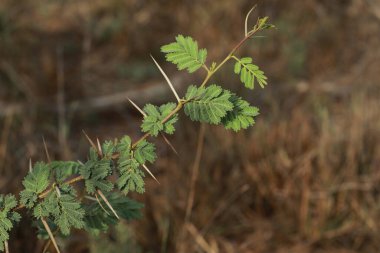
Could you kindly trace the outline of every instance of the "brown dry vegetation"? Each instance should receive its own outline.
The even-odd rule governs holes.
[[[217,127],[206,127],[199,172],[194,187],[194,204],[189,217],[184,219],[190,190],[199,126],[182,117],[172,141],[179,154],[175,155],[163,140],[158,140],[160,158],[153,170],[161,184],[147,179],[147,193],[136,197],[145,204],[143,219],[116,228],[100,240],[78,232],[62,242],[68,252],[173,252],[259,252],[298,253],[319,252],[380,252],[380,246],[380,37],[380,3],[375,0],[318,0],[296,1],[267,0],[259,2],[256,14],[269,15],[278,29],[246,45],[239,55],[252,55],[271,80],[268,88],[243,95],[261,108],[261,115],[255,127],[247,131],[236,134]],[[176,33],[190,34],[209,50],[209,58],[220,59],[242,37],[244,16],[254,2],[241,0],[197,1],[156,1],[122,0],[106,1],[2,0],[0,6],[0,192],[18,192],[30,157],[33,161],[45,159],[41,137],[47,140],[50,153],[56,159],[84,159],[89,145],[81,134],[81,129],[103,140],[129,134],[135,138],[139,136],[139,115],[123,100],[126,94],[132,94],[140,105],[150,101],[160,103],[172,99],[149,58],[150,53],[159,58],[159,46],[172,40]],[[29,219],[25,219],[12,236],[12,252],[41,252],[44,243],[36,239]],[[245,92],[232,73],[230,65],[215,81],[240,93]],[[172,65],[164,65],[180,89],[203,76],[200,70],[195,80],[176,72]]]

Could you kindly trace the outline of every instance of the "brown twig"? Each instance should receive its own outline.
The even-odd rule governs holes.
[[[195,193],[195,184],[198,177],[200,165],[201,157],[203,149],[204,140],[205,132],[205,124],[201,124],[201,125],[197,142],[197,146],[195,158],[194,163],[192,167],[192,172],[190,185],[190,189],[188,197],[186,210],[185,219],[185,224],[190,218],[193,206]]]

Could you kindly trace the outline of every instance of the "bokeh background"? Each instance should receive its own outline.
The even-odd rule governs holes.
[[[161,184],[147,177],[146,195],[131,195],[145,204],[142,220],[121,224],[102,237],[93,237],[79,231],[59,242],[65,252],[119,252],[195,252],[322,253],[380,252],[380,0],[263,0],[259,1],[239,0],[23,0],[0,0],[0,191],[18,193],[22,187],[21,180],[27,172],[29,161],[45,160],[42,136],[46,140],[50,155],[55,159],[85,160],[89,146],[81,131],[102,140],[117,138],[127,133],[136,139],[141,135],[139,128],[141,116],[126,100],[126,95],[142,107],[146,102],[159,103],[175,100],[150,58],[150,53],[160,62],[182,95],[188,84],[200,82],[205,73],[200,70],[194,75],[176,71],[175,66],[165,63],[159,49],[161,45],[171,42],[178,33],[190,35],[209,51],[209,60],[220,61],[243,36],[245,15],[254,4],[258,4],[250,22],[254,22],[257,16],[269,16],[277,28],[249,42],[237,54],[241,56],[251,56],[270,78],[268,88],[246,91],[233,72],[233,65],[226,65],[213,81],[240,94],[262,110],[256,125],[249,130],[237,134],[220,127],[205,127],[202,145],[198,144],[200,125],[189,121],[181,114],[176,134],[169,138],[178,153],[177,156],[161,138],[156,141],[160,158],[151,169]],[[38,240],[26,217],[12,235],[11,252],[42,252],[45,242]],[[193,165],[197,153],[201,154],[199,172]],[[194,202],[186,220],[185,215],[189,199]]]

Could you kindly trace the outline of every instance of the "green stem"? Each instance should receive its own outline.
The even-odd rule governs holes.
[[[210,71],[208,67],[204,64],[202,66],[209,74]]]
[[[212,76],[228,61],[232,58],[238,59],[233,54],[249,39],[261,29],[255,29],[249,33],[234,47],[228,55],[224,58],[222,62],[218,64],[216,68],[211,71],[208,71],[208,73],[206,77],[203,82],[202,81],[201,87],[204,87]]]
[[[209,71],[206,77],[202,83],[201,86],[202,87],[205,85],[214,73],[216,71],[212,70],[214,71]]]
[[[161,122],[163,124],[169,120],[172,116],[180,110],[187,101],[180,101],[177,105],[177,107],[166,116]],[[150,133],[147,133],[144,135],[138,140],[132,144],[132,149],[136,147],[140,142],[146,139],[150,136]]]
[[[232,58],[238,62],[240,62],[240,58],[239,60],[236,56],[232,55]]]

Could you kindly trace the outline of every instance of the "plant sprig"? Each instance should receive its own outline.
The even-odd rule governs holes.
[[[247,30],[248,13],[246,20],[244,37],[219,64],[214,62],[207,67],[207,49],[199,49],[198,44],[194,39],[188,36],[178,35],[176,41],[161,47],[161,51],[166,55],[166,60],[175,64],[179,70],[186,70],[191,74],[202,67],[207,73],[201,85],[190,85],[184,97],[180,98],[174,88],[166,74],[154,59],[154,61],[167,81],[177,100],[177,103],[169,103],[159,106],[148,104],[142,109],[138,108],[136,104],[131,101],[143,115],[141,129],[145,134],[133,143],[128,135],[118,140],[101,142],[92,140],[86,135],[91,145],[88,158],[85,163],[70,161],[60,161],[38,162],[31,166],[28,173],[23,181],[24,190],[20,193],[19,205],[14,195],[0,195],[0,251],[7,247],[9,238],[9,232],[21,217],[17,211],[23,208],[27,209],[37,221],[38,226],[41,233],[49,236],[58,253],[60,252],[53,234],[69,235],[72,229],[83,229],[96,234],[102,231],[106,231],[110,225],[115,225],[120,218],[133,219],[140,217],[140,209],[144,206],[126,197],[128,193],[133,192],[144,193],[145,189],[144,177],[146,172],[155,178],[146,165],[151,164],[157,159],[156,150],[154,144],[148,141],[148,137],[156,137],[160,134],[173,134],[175,130],[175,124],[179,117],[178,113],[183,107],[185,113],[191,120],[211,124],[222,125],[227,129],[237,131],[247,128],[255,123],[255,118],[259,113],[259,109],[235,94],[215,84],[207,85],[216,72],[227,62],[233,58],[236,62],[234,72],[240,75],[241,80],[247,88],[253,89],[255,80],[263,87],[267,84],[265,74],[252,63],[252,58],[248,57],[239,58],[234,54],[244,43],[260,31],[273,27],[268,21],[267,17],[258,19],[256,23],[250,31]],[[80,181],[84,181],[85,185],[83,193],[79,194],[73,185]]]

